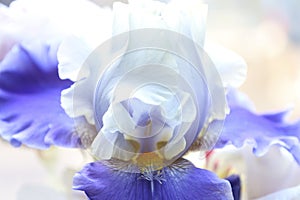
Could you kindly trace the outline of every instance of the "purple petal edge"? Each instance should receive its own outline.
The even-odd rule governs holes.
[[[285,119],[286,115],[289,111],[284,111],[276,113],[270,114],[257,114],[248,107],[247,103],[243,104],[239,102],[238,98],[233,98],[233,93],[228,93],[229,98],[230,114],[226,118],[222,132],[218,142],[215,147],[217,148],[221,148],[228,144],[232,144],[239,148],[243,146],[247,141],[253,144],[253,153],[259,156],[263,154],[268,151],[269,147],[273,145],[277,145],[282,147],[288,150],[293,156],[298,164],[300,164],[300,121],[293,123],[288,123]],[[237,91],[232,91],[236,97]]]
[[[42,149],[47,148],[51,145],[56,145],[64,147],[81,147],[81,140],[75,133],[74,123],[72,119],[68,117],[60,105],[60,95],[62,90],[70,86],[73,82],[66,80],[60,80],[58,76],[56,52],[59,44],[58,42],[46,42],[39,41],[32,43],[25,43],[17,45],[7,54],[0,64],[0,136],[16,147],[24,144],[30,147]]]

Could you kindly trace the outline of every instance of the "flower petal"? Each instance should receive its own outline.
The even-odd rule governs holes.
[[[234,52],[219,45],[214,44],[207,42],[206,41],[204,48],[204,49],[209,56],[212,60],[216,67],[221,77],[224,87],[233,87],[237,88],[238,87],[245,81],[247,72],[247,65],[243,58]]]
[[[242,188],[241,199],[254,199],[260,197],[288,188],[293,187],[300,184],[299,178],[300,174],[300,167],[290,153],[284,148],[277,146],[273,146],[269,148],[268,152],[262,156],[258,157],[252,153],[253,145],[249,144],[245,144],[242,148],[237,148],[231,145],[228,145],[221,149],[216,149],[207,157],[205,165],[206,169],[213,171],[220,176],[222,176],[233,173],[241,175]]]
[[[299,198],[300,194],[300,185],[298,186],[282,190],[278,192],[273,193],[266,196],[255,199],[256,200],[272,200],[276,199],[289,200],[295,200]]]
[[[217,199],[225,199],[223,200],[233,199],[230,185],[227,181],[220,179],[214,174],[212,172],[194,167],[192,164],[185,160],[179,160],[171,166],[164,168],[163,175],[164,180],[153,180],[153,187],[151,187],[151,181],[141,177],[141,174],[125,172],[111,168],[99,162],[91,163],[85,166],[84,169],[75,175],[73,183],[73,188],[77,190],[83,190],[91,200],[104,199],[119,200],[132,199],[130,200],[164,199],[168,200],[185,199],[204,199],[208,200]]]
[[[167,29],[179,33],[188,37],[202,47],[204,43],[206,22],[207,10],[207,5],[201,2],[197,1],[185,1],[184,3],[181,1],[173,1],[166,3],[161,2],[157,1],[147,0],[129,0],[129,4],[125,4],[120,2],[114,3],[113,8],[114,18],[113,33],[116,34],[136,29],[143,29],[147,28],[160,29]]]
[[[111,35],[111,17],[106,15],[111,15],[110,9],[105,9],[100,7],[88,0],[45,0],[41,1],[35,0],[16,0],[11,3],[9,7],[0,4],[0,54],[0,60],[2,60],[6,54],[14,45],[24,41],[28,41],[37,39],[62,38],[68,35],[85,36],[87,42],[92,40],[92,44],[100,39],[100,41]]]
[[[46,43],[42,42],[38,42],[30,44],[23,44],[15,46],[0,64],[0,131],[0,135],[5,139],[9,141],[16,146],[23,144],[37,148],[45,148],[52,144],[71,147],[77,147],[81,145],[80,138],[74,134],[73,120],[68,117],[60,105],[60,95],[61,91],[73,83],[70,81],[63,81],[58,78],[56,53],[58,44],[55,42]]]
[[[283,147],[289,151],[300,165],[300,122],[290,123],[286,122],[283,117],[285,112],[281,112],[272,114],[264,115],[259,115],[245,107],[236,100],[236,98],[232,98],[231,93],[229,93],[229,103],[231,110],[230,114],[226,118],[222,133],[216,146],[217,148],[221,148],[230,143],[237,147],[241,147],[247,142],[253,143],[253,152],[257,155],[261,155],[265,154],[268,150],[270,146],[274,145],[278,145]]]
[[[238,200],[240,199],[241,189],[241,181],[239,176],[237,175],[232,175],[226,178],[226,180],[228,180],[230,182],[231,186],[234,199],[234,200]]]

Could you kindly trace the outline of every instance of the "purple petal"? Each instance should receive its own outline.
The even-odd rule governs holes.
[[[274,145],[278,145],[283,147],[287,149],[294,157],[296,161],[300,164],[300,121],[293,123],[289,123],[285,121],[285,117],[286,111],[272,114],[259,115],[249,109],[248,105],[243,106],[240,101],[236,98],[232,98],[231,92],[229,94],[229,105],[231,110],[225,121],[222,133],[216,146],[217,148],[221,148],[228,144],[232,144],[237,147],[242,147],[244,143],[249,142],[253,143],[253,152],[257,155],[262,155],[267,152],[270,146]]]
[[[228,177],[225,179],[229,181],[231,186],[234,199],[235,200],[240,200],[241,188],[241,181],[239,176],[237,175],[232,175]]]
[[[84,169],[75,175],[73,185],[74,189],[84,191],[91,200],[107,199],[114,200],[147,200],[156,199],[173,200],[196,199],[214,200],[212,199],[225,200],[232,199],[232,194],[229,182],[219,178],[211,172],[206,170],[197,168],[185,160],[181,160],[168,167],[164,168],[163,175],[164,180],[160,183],[157,179],[153,181],[153,190],[151,190],[151,181],[141,178],[141,174],[136,173],[132,173],[116,170],[105,165],[99,162],[91,163],[85,166]]]
[[[65,113],[60,104],[60,94],[62,90],[73,84],[69,81],[63,81],[59,79],[57,69],[57,60],[56,55],[58,44],[57,42],[49,44],[38,42],[28,44],[23,44],[15,46],[7,55],[0,64],[0,136],[9,141],[15,146],[19,146],[23,144],[36,148],[46,148],[53,144],[56,145],[70,147],[77,147],[81,145],[80,138],[74,134],[73,122]]]

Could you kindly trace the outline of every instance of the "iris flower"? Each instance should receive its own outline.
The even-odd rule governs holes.
[[[246,72],[246,65],[243,59],[231,51],[205,42],[205,22],[207,6],[194,1],[165,3],[149,0],[129,1],[129,4],[115,3],[112,10],[104,10],[84,0],[58,2],[69,3],[70,17],[65,20],[50,13],[46,18],[52,28],[68,26],[62,33],[54,32],[38,40],[27,37],[13,41],[14,46],[4,55],[0,65],[0,136],[15,146],[26,145],[33,148],[45,149],[53,145],[87,149],[95,159],[95,162],[88,164],[74,176],[73,189],[84,191],[90,199],[239,199],[239,183],[238,178],[221,179],[213,172],[195,167],[192,163],[182,157],[190,151],[208,151],[213,147],[220,148],[230,144],[239,148],[249,141],[254,144],[254,153],[258,155],[264,154],[271,145],[279,145],[287,149],[299,163],[299,123],[287,124],[283,119],[284,113],[263,116],[256,114],[233,88],[243,84]],[[30,0],[18,0],[13,5],[28,6],[28,11],[37,5],[29,7],[39,1]],[[38,4],[40,8],[39,12],[56,7],[46,1]],[[74,27],[74,19],[78,20]]]

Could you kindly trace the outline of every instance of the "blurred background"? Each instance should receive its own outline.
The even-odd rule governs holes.
[[[247,79],[241,90],[247,93],[254,102],[259,112],[275,111],[281,109],[285,109],[289,108],[293,109],[290,120],[300,118],[300,19],[300,1],[296,0],[205,0],[209,4],[207,37],[212,40],[216,41],[240,54],[246,61],[248,65],[248,72]]]
[[[278,110],[291,109],[290,121],[300,118],[300,0],[206,0],[209,6],[207,22],[207,38],[216,42],[240,54],[246,61],[248,65],[248,74],[246,82],[241,88],[254,102],[258,112],[274,112]],[[66,180],[71,177],[74,170],[74,162],[79,169],[82,166],[84,158],[80,152],[71,150],[59,150],[60,154],[66,155],[67,159],[62,159],[56,154],[58,150],[50,150],[43,153],[31,150],[24,147],[16,149],[5,143],[0,141],[0,158],[1,162],[0,173],[0,199],[14,199],[27,200],[26,193],[35,193],[30,190],[38,187],[42,188],[43,194],[52,193],[53,196],[57,194],[56,199],[65,199],[58,196],[67,190],[59,186],[61,182],[67,182],[68,186],[71,187],[71,182]],[[60,166],[45,167],[45,162],[49,159],[55,159],[60,161]],[[100,5],[107,5],[113,2],[109,0],[93,0]],[[0,2],[8,5],[10,0],[1,0]],[[81,199],[85,199],[79,194],[76,198]],[[74,196],[69,196],[70,199],[75,199]],[[49,177],[49,169],[51,172]],[[29,197],[34,200],[34,197]]]

